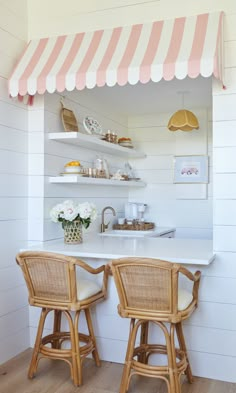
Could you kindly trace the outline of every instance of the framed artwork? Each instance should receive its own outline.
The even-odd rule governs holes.
[[[187,156],[174,156],[174,183],[208,183],[208,156],[202,155],[191,155]]]

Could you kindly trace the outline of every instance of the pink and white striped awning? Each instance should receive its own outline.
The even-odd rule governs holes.
[[[223,12],[212,13],[155,22],[92,32],[33,40],[29,43],[14,71],[9,81],[9,92],[11,96],[43,94],[46,90],[50,93],[57,91],[62,93],[65,89],[71,91],[75,88],[79,90],[105,85],[112,86],[116,84],[122,86],[128,83],[133,85],[138,82],[145,83],[149,81],[158,82],[163,78],[168,81],[174,78],[182,79],[187,76],[194,78],[200,75],[207,77],[213,75],[218,79],[222,80],[222,27]]]

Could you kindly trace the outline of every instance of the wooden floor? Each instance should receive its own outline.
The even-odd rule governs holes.
[[[83,371],[84,379],[84,383],[82,387],[75,387],[72,383],[69,374],[69,367],[65,362],[59,361],[51,361],[46,359],[42,359],[39,364],[39,368],[36,377],[32,380],[27,380],[27,370],[31,356],[31,350],[28,350],[1,366],[0,367],[0,393],[73,393],[77,392],[82,393],[118,393],[122,370],[122,365],[108,362],[102,362],[101,368],[97,368],[91,359],[86,360]],[[183,380],[182,393],[236,393],[236,384],[229,383],[200,378],[195,378],[194,384],[190,385]],[[167,389],[165,383],[156,379],[134,376],[130,386],[129,393],[167,393]]]

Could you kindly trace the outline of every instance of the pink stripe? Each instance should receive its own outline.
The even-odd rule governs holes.
[[[163,78],[166,80],[170,80],[174,78],[175,74],[175,65],[179,52],[183,36],[186,18],[184,17],[182,18],[176,18],[175,20],[170,43],[167,55],[163,65]]]
[[[95,32],[86,54],[82,63],[76,75],[76,87],[78,90],[82,90],[86,85],[86,72],[88,69],[95,55],[101,40],[104,30],[95,31]]]
[[[131,32],[126,49],[123,56],[121,61],[118,67],[117,74],[117,83],[121,86],[125,85],[127,83],[128,79],[128,68],[131,62],[138,44],[143,25],[139,24],[140,25],[134,25],[132,28]]]
[[[45,38],[40,40],[36,49],[32,57],[25,70],[19,79],[19,94],[21,95],[25,95],[27,92],[27,81],[33,71],[39,60],[45,48],[48,41],[48,38]]]
[[[66,37],[67,36],[61,36],[57,38],[55,45],[46,63],[39,76],[37,80],[37,90],[39,94],[43,94],[46,90],[46,79],[57,59],[64,44]]]
[[[65,82],[67,73],[79,50],[84,37],[85,33],[81,33],[77,34],[74,40],[70,50],[61,68],[56,77],[56,87],[59,93],[65,90]]]
[[[209,14],[202,14],[197,16],[197,20],[196,24],[194,37],[193,41],[192,48],[188,63],[188,75],[192,78],[196,78],[200,73],[200,65],[206,34]]]
[[[101,87],[105,85],[106,81],[106,71],[110,63],[119,41],[122,30],[121,26],[120,28],[115,28],[112,33],[112,35],[106,51],[99,67],[98,66],[97,75],[97,86]]]
[[[141,83],[146,83],[150,80],[151,76],[151,66],[155,57],[159,44],[162,32],[163,26],[163,21],[157,21],[159,22],[154,22],[153,25],[148,45],[142,62],[140,68],[140,76],[139,78]]]
[[[19,94],[18,94],[17,98],[18,96],[18,101],[21,102],[23,102],[24,97]]]
[[[27,105],[32,106],[33,106],[34,100],[34,98],[35,96],[30,95],[28,96]]]
[[[223,12],[221,12],[220,15],[218,29],[216,47],[214,57],[214,68],[213,73],[216,78],[222,80],[221,64],[219,64],[218,51],[223,49],[221,47],[221,41],[220,43],[221,37],[222,24],[223,16]],[[222,57],[223,56],[220,56],[220,61]]]

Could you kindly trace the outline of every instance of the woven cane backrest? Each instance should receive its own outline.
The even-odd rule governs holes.
[[[120,301],[120,305],[123,310],[129,309],[150,312],[173,313],[173,264],[166,262],[145,258],[123,258],[123,259],[112,261],[112,270]]]
[[[21,256],[17,256],[17,261],[20,265],[23,271],[26,282],[29,292],[31,300],[42,301],[47,301],[47,303],[53,302],[55,305],[55,302],[69,302],[72,300],[70,286],[71,288],[70,273],[70,262],[67,258],[56,254],[43,253],[37,252],[39,253],[22,253]]]

